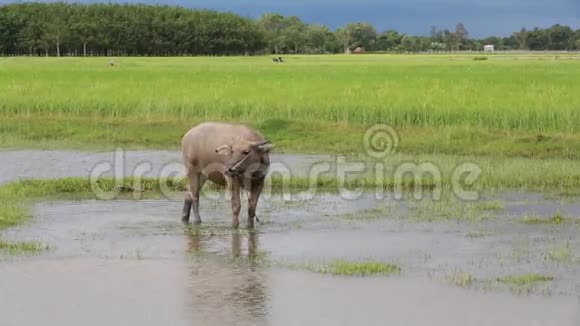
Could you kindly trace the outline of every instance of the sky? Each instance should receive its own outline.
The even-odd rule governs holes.
[[[296,15],[306,22],[325,25],[332,29],[350,22],[362,21],[372,23],[378,30],[395,29],[401,32],[416,35],[427,35],[433,25],[443,28],[453,29],[458,22],[463,22],[472,37],[483,37],[491,35],[505,36],[524,27],[530,29],[534,27],[548,27],[557,23],[571,26],[575,29],[580,29],[580,0],[375,0],[202,0],[127,0],[121,1],[111,0],[105,2],[163,4],[178,5],[189,8],[200,8],[234,12],[244,16],[255,18],[266,12],[275,12],[285,15]],[[92,0],[80,0],[74,2],[100,2]],[[12,2],[0,0],[0,3]]]

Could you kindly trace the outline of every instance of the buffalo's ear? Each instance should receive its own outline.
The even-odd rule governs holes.
[[[270,152],[274,147],[275,149],[275,145],[271,144],[268,144],[261,146],[260,151],[264,153],[270,153]]]
[[[268,153],[275,147],[272,143],[271,145],[271,141],[264,141],[254,144],[255,149],[259,152],[264,153]]]
[[[220,155],[228,155],[232,154],[233,150],[231,145],[223,145],[219,147],[214,151]]]

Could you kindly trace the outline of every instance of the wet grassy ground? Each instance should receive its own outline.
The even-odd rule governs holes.
[[[0,317],[0,323],[11,325],[35,324],[47,319],[66,325],[116,322],[147,325],[201,323],[211,325],[235,324],[246,325],[264,324],[291,325],[298,323],[347,324],[363,321],[368,324],[416,322],[438,325],[464,325],[478,318],[477,324],[500,324],[527,325],[534,322],[562,325],[576,325],[580,319],[578,307],[580,291],[580,199],[572,195],[562,196],[560,191],[540,193],[485,191],[479,201],[467,202],[446,195],[439,201],[429,200],[429,191],[423,200],[396,200],[388,190],[381,199],[371,190],[350,201],[336,193],[292,191],[289,198],[267,193],[261,201],[258,214],[262,222],[255,231],[230,229],[228,203],[209,191],[203,196],[201,207],[204,224],[199,228],[185,227],[179,223],[182,193],[163,199],[155,199],[156,194],[141,194],[134,201],[131,193],[113,201],[86,200],[95,196],[75,195],[93,165],[112,160],[112,153],[17,151],[3,153],[1,182],[12,182],[24,178],[58,178],[52,181],[19,182],[3,189],[17,196],[19,192],[35,197],[33,201],[19,203],[27,205],[33,218],[0,232],[0,305],[8,311]],[[128,152],[124,158],[124,171],[131,171],[145,160],[152,164],[150,178],[159,173],[165,165],[179,160],[176,152]],[[273,160],[292,166],[294,175],[307,176],[312,165],[333,157],[281,155]],[[31,304],[39,307],[33,315],[24,312]],[[81,179],[57,179],[75,175]],[[56,296],[62,300],[48,300]]]
[[[577,195],[580,184],[580,168],[572,160],[543,160],[519,158],[497,159],[478,157],[461,157],[445,155],[413,155],[395,154],[378,161],[355,157],[343,158],[324,155],[307,155],[273,154],[271,170],[272,188],[301,190],[310,189],[315,194],[317,189],[338,191],[342,188],[375,190],[385,194],[418,188],[418,190],[433,190],[448,196],[458,196],[458,190],[480,193],[515,191],[526,192],[539,192],[566,197]],[[18,204],[26,199],[82,193],[91,198],[103,198],[96,195],[89,179],[90,174],[100,179],[100,185],[110,192],[115,189],[132,192],[134,198],[141,198],[145,195],[140,190],[158,191],[165,186],[171,190],[170,198],[181,198],[183,169],[178,151],[143,151],[93,152],[18,150],[19,151],[0,151],[0,183],[13,182],[9,185],[0,186],[0,227],[17,223],[27,216],[25,206]],[[458,167],[467,165],[479,171],[476,178],[468,182],[465,174],[454,180]],[[399,180],[397,175],[401,167],[411,167]],[[124,179],[117,185],[111,178]],[[340,176],[345,176],[345,182],[340,181]],[[342,174],[337,173],[338,169],[346,171]],[[51,179],[46,181],[37,179]]]
[[[0,148],[75,149],[164,149],[169,151],[122,152],[120,158],[111,153],[22,150],[0,152],[0,325],[34,325],[49,322],[60,325],[193,325],[401,324],[458,325],[579,325],[580,321],[580,198],[578,103],[578,56],[494,56],[484,62],[474,62],[470,56],[372,56],[291,56],[284,65],[265,64],[262,58],[121,58],[114,70],[101,59],[34,59],[12,58],[1,61]],[[366,162],[366,171],[347,187],[366,190],[353,201],[337,194],[337,179],[324,179],[317,194],[297,192],[311,187],[307,178],[317,162],[329,163],[331,177],[340,164],[334,156],[276,155],[274,161],[293,175],[291,198],[264,196],[257,212],[263,223],[254,231],[230,229],[227,200],[211,200],[216,194],[208,191],[202,200],[203,227],[191,228],[179,224],[181,189],[178,140],[195,123],[207,119],[248,122],[277,144],[277,151],[350,154],[349,162]],[[395,170],[406,163],[417,164],[415,171],[424,172],[423,162],[441,171],[442,200],[431,200],[435,183],[429,175],[405,183],[407,191],[415,185],[426,192],[423,200],[394,200]],[[118,186],[125,192],[112,201],[97,201],[87,176],[108,163],[119,168],[99,176],[149,178],[137,186],[132,178]],[[369,161],[363,137],[368,127],[383,122],[395,127],[396,149],[377,161]],[[483,196],[475,202],[459,201],[453,192],[453,171],[463,163],[475,164],[482,172],[471,188]],[[171,179],[171,196],[159,200],[159,176]],[[110,178],[100,184],[109,190],[118,189]],[[370,168],[379,162],[384,168],[382,176]],[[273,186],[283,189],[279,177]]]

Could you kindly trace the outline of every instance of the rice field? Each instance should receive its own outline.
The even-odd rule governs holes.
[[[369,125],[384,121],[395,127],[441,127],[463,125],[506,130],[523,129],[538,131],[558,131],[570,133],[580,131],[580,56],[559,59],[554,56],[493,56],[487,61],[475,61],[472,56],[409,56],[379,55],[337,56],[291,56],[282,64],[273,64],[268,57],[124,58],[113,59],[118,66],[110,67],[108,58],[5,58],[0,60],[0,109],[3,114],[31,115],[38,114],[102,117],[127,117],[157,120],[204,120],[208,119],[254,121],[283,119]]]
[[[402,138],[400,152],[413,153],[579,159],[580,150],[580,55],[493,55],[481,62],[468,55],[364,55],[288,56],[283,64],[273,63],[268,56],[252,57],[114,58],[115,66],[109,66],[110,58],[0,58],[0,147],[108,149],[118,146],[133,148],[176,149],[183,133],[196,123],[206,120],[220,120],[248,123],[276,142],[279,151],[306,153],[357,153],[361,151],[361,140],[366,128],[378,123],[393,126]]]

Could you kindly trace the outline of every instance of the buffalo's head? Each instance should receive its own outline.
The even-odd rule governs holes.
[[[269,166],[269,160],[266,156],[274,147],[269,140],[257,141],[253,141],[237,138],[235,138],[232,144],[224,144],[215,150],[217,153],[226,157],[225,168],[224,173],[229,176],[234,177],[242,175],[253,176],[261,171],[264,176]]]

